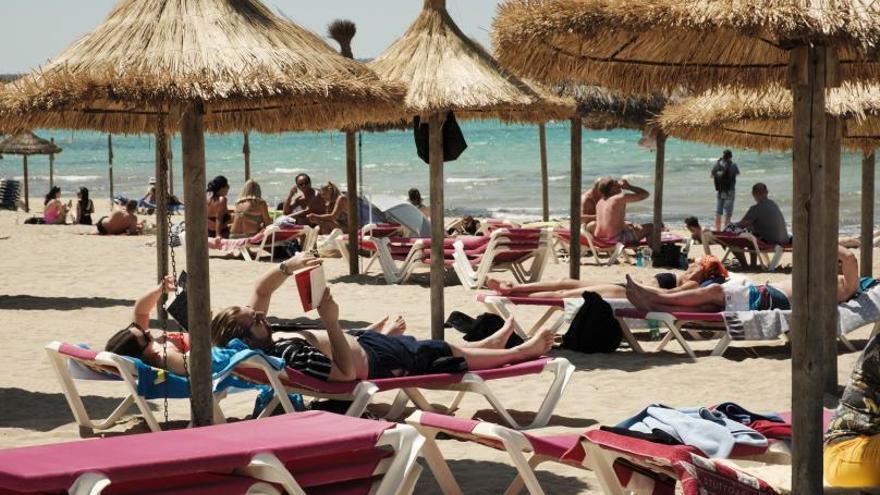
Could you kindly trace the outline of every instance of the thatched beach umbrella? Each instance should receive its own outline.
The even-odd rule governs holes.
[[[759,91],[726,89],[713,90],[669,106],[657,119],[657,123],[670,135],[684,139],[725,146],[754,149],[759,151],[772,150],[787,151],[791,149],[793,130],[793,108],[790,90],[779,85]],[[874,176],[874,150],[880,147],[880,86],[844,83],[840,87],[828,90],[826,97],[826,113],[844,122],[842,134],[842,147],[862,153],[862,192],[860,270],[862,276],[871,276],[873,269]]]
[[[792,356],[794,409],[793,490],[797,493],[819,493],[822,488],[821,461],[822,391],[836,392],[836,333],[828,329],[836,328],[835,275],[836,232],[828,233],[828,226],[837,224],[840,124],[824,115],[824,89],[845,80],[876,78],[880,73],[874,49],[880,39],[880,6],[869,0],[831,1],[762,0],[754,3],[735,0],[647,0],[626,2],[607,0],[507,0],[500,8],[495,23],[496,53],[505,65],[547,82],[567,78],[630,91],[689,89],[696,92],[724,84],[758,87],[774,82],[791,85],[794,99],[793,174],[794,219],[793,322]]]
[[[572,115],[572,106],[561,99],[552,97],[545,99],[534,89],[502,69],[483,48],[463,34],[446,11],[446,0],[425,0],[423,10],[406,32],[369,65],[382,79],[402,83],[407,89],[405,104],[410,115],[419,115],[429,124],[430,172],[430,202],[432,230],[431,277],[432,337],[443,338],[444,307],[443,296],[445,267],[443,250],[444,226],[442,126],[447,112],[454,111],[459,118],[497,118],[508,122],[522,115],[540,115],[541,119],[568,118]]]
[[[188,317],[192,346],[190,367],[194,425],[211,423],[212,401],[210,379],[210,295],[208,274],[204,132],[319,130],[379,120],[395,112],[403,93],[382,82],[364,66],[340,56],[315,34],[277,16],[257,0],[123,0],[98,28],[81,38],[45,67],[15,82],[0,93],[0,106],[6,114],[6,125],[25,127],[59,127],[98,130],[108,132],[157,134],[157,142],[166,142],[165,135],[180,131],[182,140],[187,235],[186,250],[189,297]],[[157,162],[157,199],[161,233],[166,211],[167,153],[160,153]],[[163,248],[168,240],[160,237]]]
[[[637,130],[654,133],[656,145],[653,208],[653,224],[655,228],[651,243],[652,250],[657,251],[661,246],[661,234],[660,227],[662,223],[663,187],[665,168],[665,153],[666,135],[650,122],[662,111],[667,102],[667,98],[659,93],[644,95],[628,94],[597,86],[564,84],[558,89],[562,94],[575,98],[585,128],[596,130],[623,129]]]
[[[21,155],[23,160],[23,167],[24,197],[25,211],[29,211],[29,196],[28,157],[32,155],[49,155],[51,158],[55,153],[59,153],[63,150],[54,144],[54,140],[50,141],[37,136],[32,132],[28,131],[9,136],[0,143],[0,154]]]

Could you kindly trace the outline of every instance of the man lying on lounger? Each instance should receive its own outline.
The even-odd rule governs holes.
[[[549,330],[539,331],[525,343],[510,349],[504,347],[514,327],[512,319],[496,333],[484,340],[467,346],[451,344],[441,340],[420,340],[394,332],[384,333],[360,330],[343,331],[339,326],[338,315],[339,309],[328,288],[317,311],[327,330],[309,330],[298,332],[292,337],[275,340],[265,317],[273,294],[297,269],[321,263],[311,256],[300,254],[271,269],[258,280],[248,306],[231,306],[217,313],[210,324],[213,345],[226,346],[232,339],[240,339],[250,347],[284,359],[288,366],[319,379],[329,381],[345,381],[435,373],[439,372],[488,369],[537,358],[549,350],[555,338]]]
[[[670,312],[689,312],[747,311],[776,309],[789,310],[792,293],[791,279],[772,284],[757,285],[747,279],[735,279],[720,285],[714,285],[675,292],[663,292],[658,289],[638,284],[627,274],[626,296],[635,307],[644,310]],[[849,299],[859,291],[858,261],[848,249],[838,246],[837,302],[841,303]]]
[[[567,279],[520,284],[494,279],[490,277],[487,281],[487,287],[503,296],[543,298],[579,298],[585,290],[594,292],[605,298],[621,299],[626,297],[626,283],[615,284],[611,283],[600,284],[582,280]],[[645,285],[671,292],[677,292],[725,282],[728,277],[728,272],[722,263],[715,256],[705,256],[691,263],[683,273],[662,272],[643,282]]]

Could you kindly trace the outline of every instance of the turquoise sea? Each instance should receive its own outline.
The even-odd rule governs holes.
[[[447,215],[471,214],[520,220],[540,218],[540,169],[537,127],[486,121],[461,124],[469,147],[457,161],[445,163],[445,182]],[[308,172],[316,185],[327,180],[344,183],[345,171],[344,135],[336,133],[251,134],[252,177],[262,185],[264,196],[274,204],[284,198],[298,172]],[[677,226],[686,215],[696,214],[706,226],[714,215],[714,190],[708,173],[723,148],[670,139],[667,144],[664,202],[664,220],[668,225]],[[428,168],[416,155],[412,132],[396,131],[362,134],[363,183],[366,194],[385,194],[405,198],[408,188],[417,187],[428,198]],[[653,186],[654,153],[637,145],[641,133],[627,130],[583,131],[583,186],[588,187],[598,175],[622,176],[652,192]],[[56,183],[62,187],[64,198],[72,197],[80,186],[88,187],[95,198],[109,197],[107,170],[107,134],[45,130],[37,133],[45,138],[53,137],[64,150],[55,160]],[[787,153],[762,153],[734,150],[734,158],[741,170],[734,217],[739,218],[751,203],[750,186],[755,182],[764,181],[791,221],[791,156]],[[143,194],[154,167],[154,143],[152,137],[113,135],[115,193],[135,197]],[[567,122],[547,125],[551,216],[558,218],[567,217],[569,178],[569,130]],[[207,136],[207,176],[227,175],[232,185],[231,197],[235,197],[243,181],[242,134]],[[851,233],[858,230],[860,201],[860,155],[847,153],[842,160],[841,183],[841,231]],[[48,187],[48,158],[30,157],[31,197],[44,194]],[[21,158],[7,155],[0,163],[0,177],[22,177]],[[631,215],[637,222],[650,219],[652,203],[648,201],[630,206]],[[180,141],[173,142],[175,193],[181,193]]]

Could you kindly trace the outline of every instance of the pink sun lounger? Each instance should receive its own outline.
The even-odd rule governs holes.
[[[706,254],[710,255],[710,244],[716,243],[726,250],[722,258],[722,262],[728,259],[730,255],[736,252],[742,253],[752,250],[758,254],[758,260],[764,270],[773,271],[779,266],[784,252],[791,252],[792,244],[777,245],[768,243],[747,232],[740,234],[718,231],[712,231],[707,229],[702,232],[702,242]]]
[[[252,493],[336,493],[383,494],[410,493],[421,470],[416,462],[423,440],[413,427],[347,417],[321,411],[310,411],[251,421],[245,421],[199,428],[120,436],[55,444],[0,450],[0,493],[45,493],[98,494],[103,492],[124,494],[147,493],[225,494]]]
[[[629,258],[628,250],[633,250],[650,245],[645,237],[637,242],[623,243],[607,239],[597,238],[584,227],[581,231],[580,242],[581,246],[589,249],[597,264],[609,266],[617,262],[620,257]],[[560,227],[553,230],[558,243],[570,250],[571,234],[570,229]],[[661,236],[661,244],[675,244],[685,242],[681,236],[663,232]],[[600,255],[605,256],[604,260]],[[689,249],[689,246],[684,249]]]
[[[213,238],[209,239],[209,248],[227,253],[239,254],[247,261],[257,261],[265,256],[269,256],[270,262],[274,262],[274,247],[285,246],[293,240],[302,236],[304,238],[302,247],[304,251],[310,251],[314,248],[317,241],[317,230],[308,226],[287,224],[277,225],[273,224],[265,228],[260,232],[248,238],[234,239]],[[256,254],[250,253],[252,248]]]
[[[483,286],[490,272],[505,269],[510,270],[517,281],[523,283],[539,281],[550,258],[551,242],[551,229],[496,229],[490,236],[490,241],[481,252],[468,251],[463,241],[455,242],[453,257],[455,261],[453,267],[459,279],[466,288],[479,288]],[[529,268],[524,264],[531,260]]]
[[[350,416],[361,416],[376,393],[386,391],[398,391],[386,418],[392,419],[400,416],[410,400],[421,410],[432,411],[433,407],[421,393],[419,389],[458,391],[456,397],[446,409],[451,412],[457,408],[465,393],[470,392],[482,395],[506,423],[517,429],[542,427],[547,424],[573,373],[574,367],[567,359],[545,357],[498,368],[460,373],[447,373],[345,382],[326,382],[289,368],[276,370],[262,359],[254,358],[242,361],[234,371],[238,377],[257,383],[270,385],[276,393],[267,409],[273,409],[279,401],[288,413],[294,410],[287,393],[297,393],[314,397],[353,401],[345,413]],[[549,371],[554,377],[532,422],[523,426],[513,418],[490,388],[488,382],[499,379],[535,375]]]
[[[416,428],[425,438],[422,454],[444,494],[449,495],[463,493],[443,457],[435,438],[440,433],[506,452],[518,474],[504,493],[510,495],[519,493],[524,485],[531,495],[539,495],[544,493],[534,471],[537,466],[546,462],[555,462],[586,469],[596,472],[603,493],[612,494],[631,493],[653,495],[671,495],[675,493],[676,481],[680,481],[686,494],[710,493],[775,494],[765,483],[730,467],[705,457],[692,447],[682,446],[666,446],[598,430],[589,431],[583,434],[539,435],[512,430],[496,424],[417,411],[405,421]],[[747,487],[756,486],[763,487],[765,491],[732,491],[728,492],[694,491],[707,486],[739,487],[741,482]],[[759,453],[743,451],[744,457],[750,460],[762,459]],[[711,465],[712,477],[709,481],[700,469],[707,470]],[[683,463],[699,464],[698,468],[691,469]],[[617,461],[625,455],[626,461]]]

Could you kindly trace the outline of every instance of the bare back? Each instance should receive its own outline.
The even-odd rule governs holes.
[[[598,201],[596,205],[596,218],[597,224],[595,232],[595,237],[606,239],[614,239],[625,229],[626,206],[627,202],[623,193],[619,193],[607,198],[603,198]]]
[[[102,226],[108,235],[121,235],[135,232],[137,224],[137,216],[125,210],[116,210],[108,217],[102,221]]]

